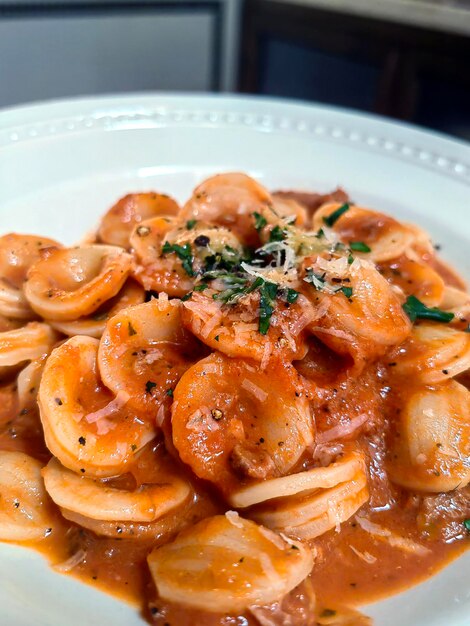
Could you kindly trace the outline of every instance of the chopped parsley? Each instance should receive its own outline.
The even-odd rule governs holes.
[[[210,286],[206,283],[200,283],[194,287],[194,291],[199,292],[203,291],[209,287]]]
[[[258,232],[267,225],[267,221],[264,216],[257,212],[254,212],[253,215],[255,222],[255,228]]]
[[[190,277],[195,275],[192,265],[193,259],[191,247],[189,243],[183,245],[173,244],[168,243],[170,242],[165,242],[162,248],[162,253],[165,254],[171,253],[175,253],[182,262],[183,268]]]
[[[170,397],[173,397],[173,390],[174,389],[170,388],[166,390],[166,395]]]
[[[152,394],[152,390],[157,386],[157,383],[154,382],[149,380],[145,384],[146,393],[151,394]]]
[[[197,222],[197,220],[193,219],[191,219],[186,222],[186,227],[188,230],[192,230],[195,226]]]
[[[270,243],[275,242],[283,241],[286,237],[286,231],[283,229],[278,225],[276,225],[271,231],[269,241]]]
[[[287,291],[285,298],[286,296],[286,301],[290,304],[294,303],[298,300],[299,292],[291,288],[288,288]]]
[[[469,519],[465,519],[463,522],[463,524],[467,531],[470,532],[470,517]]]
[[[348,299],[352,297],[353,293],[353,289],[350,287],[344,287],[344,286],[340,288],[340,290]]]
[[[183,296],[181,297],[181,301],[183,301],[183,302],[188,300],[191,299],[193,291],[189,292]]]
[[[435,307],[429,308],[417,298],[411,294],[407,299],[403,307],[404,311],[412,322],[414,322],[418,319],[427,319],[438,322],[449,323],[454,317],[453,313],[444,311]]]
[[[352,254],[349,254],[347,260],[349,265],[350,265],[354,262],[354,258]]]
[[[323,217],[323,221],[327,226],[332,227],[341,216],[348,211],[350,207],[349,203],[345,203],[328,216]]]
[[[269,329],[271,317],[274,311],[274,302],[277,294],[278,286],[274,283],[263,281],[263,283],[260,287],[260,301],[259,324],[259,331],[261,335],[266,335]]]
[[[349,248],[353,251],[368,253],[371,252],[371,248],[365,243],[361,241],[352,241],[350,242],[349,243]]]

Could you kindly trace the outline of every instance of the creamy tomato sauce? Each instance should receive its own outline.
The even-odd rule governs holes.
[[[66,344],[59,333],[49,340],[57,370],[46,372],[50,391],[61,374],[71,385],[59,388],[77,402],[77,413],[67,415],[64,398],[48,393],[51,407],[41,403],[42,420],[51,430],[69,419],[74,436],[54,448],[55,461],[46,444],[33,385],[30,400],[18,392],[16,376],[25,362],[14,362],[0,386],[0,451],[20,451],[40,461],[48,494],[54,497],[45,477],[59,467],[61,481],[74,480],[85,486],[70,507],[42,499],[49,527],[40,541],[22,543],[42,553],[57,573],[70,575],[134,605],[143,617],[156,626],[369,625],[354,608],[411,587],[438,571],[469,548],[470,486],[459,488],[468,481],[468,432],[470,373],[470,299],[459,276],[437,258],[426,233],[382,214],[353,205],[341,188],[327,195],[287,192],[272,195],[244,174],[225,174],[206,180],[182,209],[164,194],[132,194],[122,199],[104,216],[96,241],[122,246],[119,273],[114,269],[119,314],[108,321],[101,340],[88,341],[54,322],[58,331],[75,336]],[[204,531],[189,537],[185,574],[203,570],[209,594],[223,566],[231,594],[243,596],[242,612],[218,613],[193,600],[201,588],[179,576],[178,541],[151,555],[152,577],[147,559],[152,551],[174,540],[180,531],[193,530],[205,518],[216,519],[209,541],[217,531],[223,557],[210,559],[198,542]],[[154,521],[119,521],[124,505],[111,512],[85,505],[86,487],[112,491],[112,498],[175,485],[177,505],[149,517],[154,502],[147,503],[146,515],[125,518]],[[35,263],[37,284],[28,285],[25,311],[49,319],[62,310],[56,295],[68,292],[70,275],[57,291],[42,288],[49,278],[48,259],[60,255],[69,271],[96,249],[52,249]],[[305,570],[272,604],[253,605],[246,588],[266,591],[269,575],[283,582],[307,553]],[[84,460],[84,446],[93,441],[112,458],[117,450],[128,456],[110,469]],[[249,537],[250,527],[272,544],[246,559],[234,538]],[[135,302],[147,301],[129,310],[118,294],[125,273],[140,283]],[[304,477],[342,471],[351,458],[350,474],[306,490]],[[83,298],[73,290],[78,319],[65,319],[68,324],[91,322],[81,308]],[[302,487],[281,494],[272,487],[288,477]],[[167,590],[180,592],[179,601],[155,587],[165,568]],[[80,371],[80,357],[87,341],[93,364]],[[250,489],[266,490],[263,497],[242,503]],[[184,590],[188,591],[197,609],[182,605]],[[169,556],[159,570],[158,555],[170,548]],[[282,575],[273,567],[272,555],[279,557]],[[231,524],[238,529],[225,535],[220,528]],[[62,453],[73,443],[72,461]],[[188,496],[177,499],[182,482]],[[2,244],[8,252],[12,245],[8,235]],[[140,424],[147,429],[133,442]],[[13,287],[24,296],[21,280]],[[270,527],[276,535],[247,519]],[[337,501],[325,505],[325,494]],[[237,589],[230,576],[241,578]],[[266,514],[273,525],[261,521]]]
[[[311,580],[318,601],[327,608],[338,606],[338,597],[344,605],[361,605],[402,590],[432,575],[463,552],[469,546],[469,536],[461,522],[467,511],[440,510],[438,518],[426,517],[425,496],[411,493],[391,484],[386,476],[386,432],[396,407],[393,396],[389,392],[394,370],[385,363],[364,372],[359,381],[338,383],[328,386],[322,400],[318,397],[315,412],[319,431],[327,432],[343,413],[352,418],[358,410],[368,412],[369,426],[358,437],[359,444],[372,461],[369,476],[370,501],[358,512],[377,524],[424,547],[427,552],[419,554],[392,546],[382,537],[374,537],[363,529],[354,518],[342,524],[339,532],[332,530],[311,542],[317,553]],[[233,618],[229,621],[216,614],[204,614],[172,606],[158,600],[146,561],[149,551],[159,543],[158,536],[129,539],[116,523],[116,538],[103,537],[64,519],[57,510],[57,523],[52,534],[42,541],[30,546],[42,553],[60,571],[70,569],[69,574],[135,605],[149,619],[158,624],[176,626],[257,624],[253,617]],[[43,440],[39,418],[34,408],[17,414],[13,383],[2,389],[0,449],[24,451],[44,462],[50,457]],[[162,463],[156,464],[150,445],[144,452],[132,475],[112,481],[113,486],[126,488],[139,482],[151,481],[157,470],[161,480]],[[192,513],[195,521],[205,516],[224,511],[226,507],[208,487],[198,483],[197,492],[200,503]],[[86,552],[85,559],[73,566],[73,556]],[[338,365],[324,353],[323,362]],[[303,462],[304,468],[312,465],[312,460]],[[427,496],[433,508],[432,500],[439,496]],[[194,484],[194,476],[186,475]]]

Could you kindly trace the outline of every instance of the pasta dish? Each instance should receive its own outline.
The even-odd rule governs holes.
[[[217,174],[201,183],[183,206],[165,194],[150,192],[125,195],[103,217],[94,235],[72,248],[41,236],[10,233],[0,237],[0,540],[30,545],[45,554],[56,571],[66,573],[137,604],[144,618],[158,626],[364,626],[372,621],[356,607],[424,580],[465,550],[470,534],[470,297],[461,278],[439,258],[427,234],[416,226],[354,203],[341,188],[325,195],[295,191],[270,192],[244,173]]]

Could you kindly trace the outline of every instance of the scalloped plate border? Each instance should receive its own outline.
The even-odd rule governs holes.
[[[333,142],[351,144],[373,152],[381,152],[401,160],[409,160],[420,167],[437,171],[441,174],[470,185],[470,144],[407,124],[368,114],[356,113],[338,108],[316,105],[282,99],[253,97],[156,94],[132,94],[125,96],[106,96],[101,98],[60,100],[0,110],[0,149],[16,144],[96,130],[104,131],[137,128],[153,128],[173,126],[222,127],[246,127],[262,132],[286,132],[290,134],[306,134]],[[73,114],[77,107],[89,110],[84,114]],[[270,109],[282,109],[282,113],[265,113]],[[402,140],[396,140],[397,133],[407,137]],[[363,126],[370,126],[375,132],[368,131]],[[239,111],[241,105],[246,111]]]

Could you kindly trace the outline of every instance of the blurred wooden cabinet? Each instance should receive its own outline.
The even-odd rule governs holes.
[[[410,16],[398,13],[380,18],[380,11],[391,8],[413,7],[411,0],[383,0],[379,3],[357,0],[353,3],[339,0],[246,0],[243,27],[242,59],[240,66],[240,87],[241,91],[305,99],[375,112],[424,125],[470,139],[470,7],[460,9],[458,13],[466,18],[460,23],[454,14],[454,24],[440,24],[433,9],[429,8],[430,23],[420,25],[418,17],[426,15],[423,2],[416,3],[417,10]]]
[[[167,2],[153,1],[126,2],[121,0],[51,1],[47,3],[16,2],[5,4],[0,0],[0,107],[39,99],[154,89],[198,91],[229,89],[233,87],[237,54],[238,0],[180,1]]]

